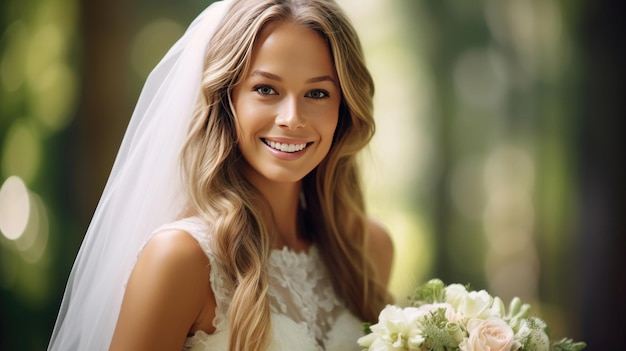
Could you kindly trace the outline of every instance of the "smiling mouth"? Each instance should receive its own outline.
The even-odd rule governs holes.
[[[282,143],[276,142],[262,138],[262,141],[267,145],[273,149],[283,152],[290,153],[298,152],[301,151],[311,144],[312,143],[300,143],[296,144]]]

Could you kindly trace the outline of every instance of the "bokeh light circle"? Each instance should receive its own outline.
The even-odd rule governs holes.
[[[4,183],[0,189],[0,230],[8,239],[15,240],[21,237],[28,223],[30,211],[30,201],[29,192],[24,182],[18,176],[10,176]]]

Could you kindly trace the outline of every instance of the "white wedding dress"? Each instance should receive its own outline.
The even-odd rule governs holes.
[[[269,293],[271,313],[272,337],[269,351],[285,351],[289,350],[310,351],[320,351],[325,350],[340,351],[361,350],[356,340],[363,335],[362,324],[342,303],[335,293],[328,276],[329,272],[323,263],[315,246],[311,246],[308,252],[294,252],[287,248],[272,250],[269,262]],[[227,283],[213,252],[212,232],[206,223],[197,217],[191,217],[165,225],[158,230],[177,229],[186,231],[197,240],[210,260],[211,267],[210,280],[217,304],[216,313],[213,323],[216,330],[212,335],[199,331],[187,338],[184,350],[191,351],[227,351],[229,331],[228,319],[226,315],[232,289]]]

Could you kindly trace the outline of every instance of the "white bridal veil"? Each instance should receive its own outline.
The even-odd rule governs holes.
[[[227,0],[211,5],[199,15],[149,75],[132,116],[109,178],[72,269],[48,350],[53,351],[84,350],[95,351],[108,349],[118,316],[126,282],[141,248],[153,230],[163,224],[171,221],[179,214],[185,201],[181,185],[178,159],[200,90],[200,82],[205,52],[209,41],[231,2]]]

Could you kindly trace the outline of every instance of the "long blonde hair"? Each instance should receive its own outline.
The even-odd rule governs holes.
[[[204,218],[212,226],[217,259],[233,288],[232,301],[229,308],[230,336],[230,350],[262,350],[269,344],[271,331],[266,269],[271,249],[272,238],[260,214],[260,208],[264,201],[257,190],[246,180],[241,171],[242,158],[237,147],[235,116],[230,97],[233,89],[245,73],[250,63],[254,43],[259,33],[271,22],[290,21],[316,31],[327,41],[339,79],[342,93],[338,122],[331,149],[320,165],[303,179],[302,191],[306,199],[306,210],[301,210],[301,226],[308,240],[317,245],[326,265],[333,268],[332,280],[335,290],[352,312],[365,321],[375,322],[378,312],[391,300],[386,288],[377,283],[373,266],[367,256],[366,247],[368,224],[358,173],[357,153],[367,145],[374,133],[373,104],[374,84],[365,64],[358,36],[342,10],[331,0],[238,0],[233,3],[208,46],[202,83],[202,97],[191,125],[188,137],[182,152],[182,166],[191,211]]]

